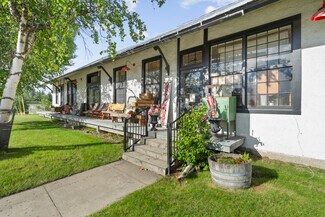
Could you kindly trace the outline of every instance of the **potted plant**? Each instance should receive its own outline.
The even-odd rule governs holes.
[[[225,153],[220,153],[208,157],[208,162],[211,175],[214,182],[219,186],[223,188],[232,189],[248,188],[251,184],[252,170],[252,162],[247,152],[242,155]],[[204,101],[208,108],[208,110],[203,119],[209,119],[211,136],[210,143],[216,145],[220,144],[217,135],[220,130],[220,122],[221,120],[219,111],[217,111],[217,103],[213,97],[208,94]]]
[[[217,185],[223,188],[230,189],[234,189],[249,188],[251,184],[252,170],[252,161],[250,158],[248,153],[244,153],[243,155],[238,154],[222,153],[221,153],[210,156],[208,159],[209,167],[212,179]]]

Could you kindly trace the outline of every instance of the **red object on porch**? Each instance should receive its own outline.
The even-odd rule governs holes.
[[[318,10],[311,18],[312,21],[316,21],[325,19],[325,0],[323,0],[323,6],[320,8]]]
[[[130,68],[126,66],[121,69],[123,71],[129,71],[130,69]]]

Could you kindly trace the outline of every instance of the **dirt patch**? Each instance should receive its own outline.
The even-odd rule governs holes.
[[[263,185],[260,185],[252,187],[251,188],[254,192],[261,193],[265,192],[265,191],[269,190],[269,187],[265,184],[261,184]]]
[[[91,135],[96,137],[99,138],[105,139],[108,143],[121,143],[123,142],[123,138],[122,136],[110,133],[102,132],[96,132],[96,131],[85,128],[80,128],[79,131],[85,134]]]

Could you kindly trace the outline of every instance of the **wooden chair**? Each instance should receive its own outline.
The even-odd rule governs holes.
[[[94,118],[100,118],[101,116],[102,111],[107,111],[109,106],[109,105],[108,103],[104,103],[103,106],[100,107],[91,113],[91,116]]]
[[[118,119],[121,118],[123,122],[124,118],[130,117],[130,115],[126,114],[124,114],[125,106],[125,104],[111,104],[109,105],[109,109],[108,111],[104,111],[102,112],[104,116],[107,115],[110,117],[108,118],[112,118],[112,122],[118,122]]]
[[[85,114],[87,116],[92,112],[94,111],[99,107],[99,103],[95,103],[93,107],[92,108],[92,109],[85,111],[82,113]]]
[[[110,114],[112,111],[110,109],[111,105],[110,107],[111,104],[107,103],[107,107],[106,110],[104,109],[100,112],[99,117],[100,118],[103,120],[106,118],[108,119],[112,119],[110,118]]]

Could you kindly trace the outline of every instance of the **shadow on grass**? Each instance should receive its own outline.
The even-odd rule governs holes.
[[[21,158],[39,151],[57,151],[72,150],[77,149],[90,147],[95,146],[106,145],[121,144],[117,142],[115,143],[111,143],[99,142],[99,143],[79,144],[73,145],[59,146],[36,146],[17,148],[11,148],[7,151],[0,152],[0,160],[10,159],[15,158]]]
[[[278,174],[275,170],[261,166],[253,165],[252,168],[252,187],[254,187],[258,186],[262,184],[278,178]]]
[[[14,129],[13,127],[12,131],[32,130],[36,130],[49,129],[61,127],[59,126],[62,125],[62,122],[56,121],[49,122],[47,121],[32,121],[30,122],[26,122],[14,124]]]

